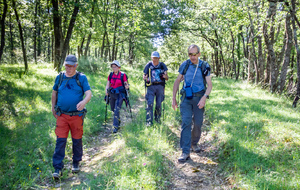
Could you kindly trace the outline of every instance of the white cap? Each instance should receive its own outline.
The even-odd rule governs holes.
[[[119,62],[116,60],[114,60],[111,64],[111,65],[115,64],[116,66],[121,67]]]

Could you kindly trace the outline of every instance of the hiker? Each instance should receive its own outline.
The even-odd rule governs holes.
[[[200,48],[196,45],[190,45],[188,49],[188,55],[190,59],[186,60],[180,65],[179,72],[178,76],[174,83],[173,89],[173,93],[172,106],[175,111],[178,106],[176,99],[176,94],[179,88],[180,81],[184,78],[184,84],[182,89],[180,92],[182,95],[181,99],[180,110],[182,122],[181,127],[180,146],[182,150],[182,155],[178,159],[179,162],[184,162],[189,159],[190,155],[190,149],[195,152],[199,152],[202,150],[197,145],[200,139],[201,133],[201,127],[203,123],[204,107],[207,100],[212,89],[212,84],[210,74],[210,67],[208,63],[200,59]],[[205,83],[207,83],[207,89]],[[193,122],[193,128],[191,127]]]
[[[78,66],[77,59],[75,55],[68,55],[65,60],[64,65],[66,71],[61,73],[56,77],[54,87],[53,85],[52,100],[52,112],[56,120],[56,126],[55,133],[57,137],[55,150],[53,156],[53,166],[55,170],[53,177],[58,180],[62,174],[62,170],[64,166],[63,160],[65,156],[65,149],[67,141],[69,131],[71,131],[72,140],[73,144],[73,157],[72,172],[75,173],[79,172],[79,163],[82,159],[83,151],[82,145],[83,127],[83,123],[86,112],[85,106],[90,100],[92,96],[91,89],[86,76],[84,74],[77,71],[76,70]],[[85,95],[85,98],[82,97]]]
[[[111,63],[111,67],[113,71],[113,72],[110,73],[105,90],[106,96],[110,97],[109,103],[110,102],[111,109],[114,113],[113,124],[113,133],[117,133],[120,127],[120,110],[124,99],[126,102],[126,89],[129,89],[128,81],[128,77],[125,73],[120,71],[121,67],[119,61],[115,60]]]
[[[161,111],[161,105],[164,100],[164,95],[165,81],[167,81],[168,80],[167,67],[163,62],[159,62],[160,56],[158,52],[154,51],[151,55],[151,61],[147,63],[144,69],[143,79],[145,80],[145,89],[147,86],[146,99],[147,104],[146,111],[146,122],[148,126],[149,126],[153,124],[153,109],[154,99],[156,96],[156,103],[154,115],[156,123],[160,123]]]

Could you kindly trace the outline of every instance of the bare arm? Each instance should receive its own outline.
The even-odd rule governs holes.
[[[163,75],[163,78],[167,81],[169,78],[166,70]]]
[[[205,78],[207,83],[207,88],[205,94],[208,95],[211,93],[212,87],[212,83],[211,78],[210,76],[206,76]],[[205,96],[203,96],[200,100],[198,104],[196,105],[200,108],[198,109],[202,109],[205,105],[207,97]]]
[[[105,88],[105,95],[108,95],[108,92],[107,91],[110,86],[110,82],[108,80]]]
[[[178,76],[175,81],[173,87],[173,91],[172,106],[175,111],[177,107],[178,108],[177,102],[176,99],[176,94],[179,89],[179,85],[181,80],[183,76],[184,75],[178,74]]]
[[[90,100],[92,96],[92,94],[91,90],[87,90],[86,92],[85,90],[85,98],[76,105],[77,110],[79,111],[83,110],[85,106]]]
[[[58,92],[54,90],[52,92],[52,96],[51,100],[52,104],[52,111],[53,115],[57,120],[58,115],[56,113],[54,108],[57,102],[57,94]]]

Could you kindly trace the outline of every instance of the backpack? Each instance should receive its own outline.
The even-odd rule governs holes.
[[[82,91],[84,92],[83,88],[79,80],[79,75],[82,73],[78,71],[76,71],[75,78],[76,82],[79,87],[81,87]],[[61,85],[63,80],[63,76],[65,72],[63,71],[59,73],[59,76],[58,89]]]
[[[127,75],[123,72],[121,72],[121,78],[122,86],[125,88],[124,80],[123,79],[125,74],[127,81],[128,79]],[[109,76],[109,81],[111,81],[113,74],[113,72],[111,72]]]
[[[205,61],[202,61],[201,69],[202,73],[203,81],[205,89],[206,91],[206,82],[207,84],[205,76],[207,75],[208,71],[210,71],[210,67],[206,69],[206,65],[209,64]],[[184,69],[182,75],[185,75],[188,69],[190,64],[189,65],[190,60],[187,60],[187,64],[186,64]]]
[[[150,70],[152,71],[153,70],[158,70],[156,69],[164,70],[163,63],[164,62],[159,62],[160,66],[161,67],[156,68],[155,66],[153,69],[150,69],[150,66],[152,65],[149,65],[148,70],[148,76],[150,80],[150,81],[145,83],[147,87],[152,85],[151,79],[152,75],[150,74]],[[163,79],[161,83],[164,87],[165,85],[165,79]],[[153,62],[149,62],[148,64],[152,63]]]

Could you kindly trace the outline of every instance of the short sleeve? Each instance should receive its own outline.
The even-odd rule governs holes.
[[[128,81],[128,77],[124,72],[123,81],[126,82]]]
[[[184,61],[180,66],[179,70],[178,71],[182,76],[184,69],[187,63],[188,65],[188,62],[186,61]]]
[[[81,82],[83,89],[84,93],[85,92],[89,90],[91,90],[90,86],[87,79],[86,75],[81,75],[82,81]]]
[[[163,70],[166,71],[168,70],[167,66],[163,63],[162,62],[163,68]]]
[[[148,62],[145,67],[143,72],[145,73],[143,74],[148,74],[148,72],[150,65],[151,62]]]
[[[58,91],[58,87],[59,77],[61,75],[57,75],[55,81],[53,88],[54,91]]]
[[[206,62],[205,61],[206,65],[206,69],[207,73],[206,76],[210,76],[210,72],[211,74],[210,70],[211,71],[210,65]]]

